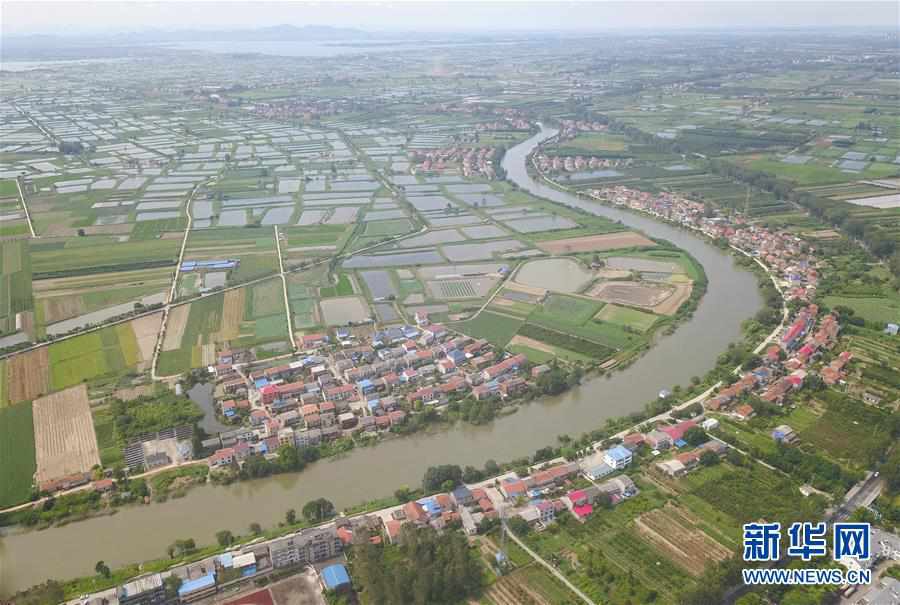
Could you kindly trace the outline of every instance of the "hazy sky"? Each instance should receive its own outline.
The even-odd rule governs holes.
[[[131,2],[39,1],[2,0],[2,33],[46,33],[65,34],[90,32],[193,28],[211,29],[252,28],[281,24],[346,26],[376,31],[393,30],[448,31],[473,30],[561,30],[578,31],[646,27],[652,28],[798,26],[898,26],[898,3],[845,0],[841,2],[712,0],[705,2],[656,1],[552,2],[306,2],[231,2],[209,1]]]

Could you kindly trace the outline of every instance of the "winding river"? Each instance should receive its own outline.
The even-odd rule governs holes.
[[[291,507],[299,510],[306,501],[321,496],[329,498],[340,508],[392,494],[399,485],[417,485],[428,466],[445,463],[480,466],[488,459],[503,461],[532,454],[537,448],[554,443],[558,434],[577,435],[602,425],[606,418],[638,411],[663,388],[688,383],[692,376],[705,374],[714,364],[717,356],[740,337],[740,324],[763,306],[753,274],[736,268],[730,255],[688,232],[651,219],[584,200],[533,181],[526,173],[526,157],[538,143],[556,133],[546,129],[508,151],[503,163],[510,180],[533,194],[614,219],[687,250],[704,266],[709,281],[708,290],[694,315],[671,335],[660,338],[654,347],[624,371],[591,380],[561,396],[524,404],[516,413],[485,426],[458,425],[443,431],[415,435],[356,450],[339,459],[319,462],[301,473],[234,484],[226,487],[205,486],[191,490],[185,497],[145,507],[125,507],[116,514],[40,531],[10,532],[0,538],[0,596],[51,578],[62,579],[93,573],[95,562],[102,559],[112,567],[164,556],[166,546],[178,538],[191,537],[204,544],[214,542],[214,533],[222,528],[244,533],[253,521],[269,527],[277,523]]]

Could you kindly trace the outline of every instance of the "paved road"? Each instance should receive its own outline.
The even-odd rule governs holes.
[[[837,510],[833,511],[830,516],[830,520],[835,521],[841,521],[845,520],[856,510],[861,507],[867,506],[873,502],[880,494],[883,484],[882,479],[874,474],[870,474],[868,477],[860,482],[848,491],[844,500]]]
[[[507,529],[507,533],[508,537],[524,550],[536,561],[547,569],[560,581],[579,597],[583,601],[589,605],[597,605],[589,597],[574,585],[560,572],[554,567],[543,559],[526,545],[522,540],[511,531]]]

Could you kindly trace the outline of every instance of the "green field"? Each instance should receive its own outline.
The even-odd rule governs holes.
[[[659,318],[654,314],[612,304],[607,304],[596,316],[597,319],[604,321],[631,328],[640,332],[647,332]]]
[[[900,323],[900,299],[881,297],[859,297],[843,295],[830,295],[825,297],[825,302],[829,307],[846,306],[854,309],[857,315],[868,321],[891,323]]]
[[[211,339],[211,335],[220,331],[224,297],[220,294],[205,297],[190,304],[189,314],[179,348],[173,350],[160,352],[158,360],[158,370],[161,375],[168,375],[177,374],[195,367],[201,367],[203,363],[201,345],[209,343]]]
[[[15,240],[0,243],[0,334],[15,331],[15,317],[17,313],[33,309],[32,290],[31,260],[27,240]]]
[[[451,323],[449,327],[457,331],[475,338],[484,338],[494,345],[500,347],[505,347],[523,323],[521,319],[488,311],[483,311],[474,319]]]
[[[69,277],[73,275],[123,271],[174,264],[177,258],[180,242],[174,239],[143,240],[120,242],[111,237],[99,236],[64,239],[58,238],[43,239],[38,242],[31,240],[32,269],[36,277]]]
[[[401,235],[412,231],[412,223],[407,219],[392,219],[379,221],[367,222],[364,231],[364,236],[368,238],[389,237]]]
[[[115,374],[135,365],[138,360],[138,348],[134,333],[129,324],[125,323],[110,327],[52,344],[49,348],[49,354],[51,377],[51,390],[58,390],[100,377]]]
[[[31,492],[33,474],[36,470],[32,407],[29,402],[0,408],[0,507],[10,506],[28,500]]]

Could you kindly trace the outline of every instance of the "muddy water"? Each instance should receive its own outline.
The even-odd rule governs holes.
[[[595,204],[535,183],[525,173],[524,158],[538,142],[554,133],[547,129],[506,153],[504,165],[511,180],[536,194],[624,222],[652,236],[664,238],[687,250],[704,266],[709,280],[708,291],[693,317],[627,369],[606,378],[597,378],[559,397],[548,398],[523,406],[517,413],[481,427],[461,425],[445,431],[408,437],[353,451],[343,458],[317,463],[300,474],[263,479],[224,487],[202,487],[167,503],[123,509],[117,514],[38,532],[10,533],[0,538],[0,594],[6,594],[50,578],[62,579],[93,573],[94,563],[102,558],[110,567],[163,556],[167,545],[176,539],[192,537],[200,543],[212,543],[217,529],[245,532],[252,521],[269,527],[281,520],[289,507],[299,510],[307,500],[326,496],[340,508],[374,498],[388,496],[399,486],[417,484],[428,466],[443,463],[482,465],[488,459],[503,461],[533,453],[537,448],[554,443],[559,434],[577,435],[603,424],[606,418],[638,411],[663,388],[688,383],[692,376],[705,374],[729,343],[739,338],[741,322],[755,313],[762,305],[752,274],[736,268],[729,255],[685,231],[646,218]]]

